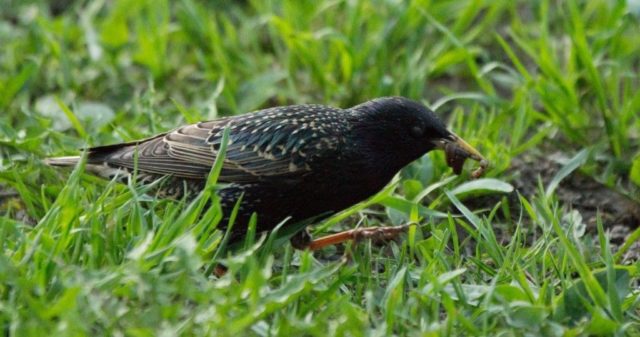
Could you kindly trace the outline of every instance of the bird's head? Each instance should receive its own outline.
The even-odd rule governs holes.
[[[402,97],[383,97],[366,102],[351,108],[353,119],[353,135],[356,142],[360,142],[362,155],[368,157],[369,162],[376,162],[380,169],[394,170],[395,172],[433,149],[440,149],[445,150],[448,164],[453,168],[456,174],[460,173],[464,159],[470,158],[481,162],[481,166],[486,166],[487,162],[479,152],[455,134],[448,130],[440,118],[432,111],[418,102]]]

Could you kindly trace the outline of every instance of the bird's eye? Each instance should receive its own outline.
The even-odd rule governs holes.
[[[423,136],[423,129],[419,126],[413,126],[410,131],[410,132],[413,137],[420,138]]]

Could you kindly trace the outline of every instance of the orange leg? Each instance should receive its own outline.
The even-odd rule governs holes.
[[[370,227],[358,228],[337,233],[313,240],[306,229],[291,238],[291,243],[294,248],[302,250],[307,249],[314,251],[324,248],[331,245],[336,245],[351,240],[356,242],[363,239],[369,239],[378,241],[394,239],[403,233],[407,231],[410,225],[401,225],[399,226],[392,226]],[[226,274],[227,270],[225,266],[219,264],[214,268],[214,273],[217,277],[221,277]]]
[[[362,239],[383,240],[390,240],[395,238],[401,234],[407,231],[410,225],[402,225],[400,226],[368,227],[349,230],[326,236],[318,239],[312,240],[306,245],[306,248],[312,250],[318,250],[328,246],[342,243],[350,240],[357,241]]]

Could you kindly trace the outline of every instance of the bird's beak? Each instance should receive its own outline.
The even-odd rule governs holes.
[[[481,162],[486,160],[477,150],[461,138],[452,132],[451,132],[449,137],[441,139],[436,142],[436,147],[446,151],[447,146],[454,145],[458,148],[466,152],[467,157],[477,161]]]
[[[447,160],[448,165],[453,168],[454,173],[459,174],[461,173],[465,158],[470,158],[479,162],[480,163],[479,168],[472,172],[472,176],[475,178],[481,176],[489,165],[489,162],[474,148],[461,138],[453,133],[452,133],[447,137],[435,141],[436,148],[444,150]]]

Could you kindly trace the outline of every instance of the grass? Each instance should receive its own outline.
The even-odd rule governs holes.
[[[0,327],[5,336],[163,335],[352,336],[420,335],[583,336],[640,336],[639,262],[626,260],[611,246],[609,231],[600,219],[594,228],[586,228],[578,210],[562,202],[557,193],[564,178],[577,171],[634,200],[640,202],[640,79],[637,72],[640,66],[640,8],[637,1],[327,1],[284,1],[200,2],[192,0],[44,1],[7,0],[0,15],[0,193]],[[223,253],[224,233],[216,229],[221,218],[216,208],[204,209],[205,202],[216,199],[213,187],[191,203],[160,200],[132,182],[127,186],[85,175],[82,165],[67,173],[44,166],[45,156],[77,153],[77,148],[139,138],[183,124],[281,104],[314,102],[346,107],[382,95],[402,95],[423,101],[445,117],[452,130],[478,147],[493,165],[485,180],[468,183],[468,175],[453,177],[440,153],[430,154],[404,170],[395,183],[370,200],[316,226],[316,235],[336,228],[417,222],[404,241],[381,247],[367,242],[347,246],[345,255],[330,248],[320,253],[299,252],[271,237],[257,235],[234,254]],[[548,184],[537,176],[519,177],[538,182],[536,192],[508,197],[514,183],[509,167],[518,156],[559,153],[568,159]],[[230,272],[218,279],[209,273],[218,261],[226,262]],[[637,229],[621,246],[629,250],[640,236]],[[492,204],[472,206],[489,193]]]

